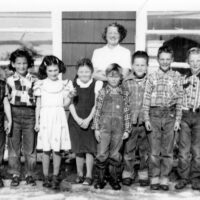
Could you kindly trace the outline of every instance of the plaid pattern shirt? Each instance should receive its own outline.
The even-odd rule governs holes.
[[[107,86],[103,88],[99,91],[99,94],[96,100],[95,114],[94,115],[92,128],[96,130],[99,130],[100,128],[100,118],[102,113],[102,109],[105,96],[109,94],[111,91],[110,87],[108,86]],[[122,95],[123,95],[124,103],[123,113],[124,125],[124,132],[126,132],[130,133],[131,131],[131,119],[129,105],[129,92],[124,89],[121,88],[123,87],[118,87],[119,94]]]
[[[7,97],[6,85],[5,81],[1,80],[0,81],[0,111],[2,112],[4,109],[4,105],[3,102],[6,95]]]
[[[33,94],[33,88],[34,84],[37,80],[37,78],[33,75],[29,74],[29,73],[24,77],[15,72],[13,75],[7,78],[8,92],[8,94],[9,100],[12,105],[19,106],[35,106],[35,98]]]
[[[189,109],[193,109],[194,112],[197,108],[200,108],[200,73],[197,74],[194,74],[186,75],[183,80],[183,88],[184,92],[183,97],[183,106],[182,108],[187,110]]]
[[[146,82],[147,78],[146,76],[142,78],[138,78],[133,74],[131,74],[124,80],[123,85],[128,91],[130,95],[129,99],[130,101],[130,106],[131,118],[132,124],[142,124],[144,121],[144,114],[142,108],[143,102],[143,98],[145,87]]]
[[[143,103],[144,117],[145,121],[149,121],[149,113],[150,107],[170,107],[175,106],[176,108],[176,120],[180,122],[182,115],[182,103],[183,91],[182,86],[181,75],[177,72],[170,69],[169,71],[165,72],[163,72],[160,68],[159,70],[152,74],[150,74],[147,80],[145,90]]]

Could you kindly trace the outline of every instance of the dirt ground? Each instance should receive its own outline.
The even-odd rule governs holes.
[[[33,187],[25,184],[24,178],[22,175],[22,181],[18,187],[14,188],[10,188],[10,176],[7,172],[7,162],[2,170],[3,172],[5,188],[0,189],[0,200],[22,200],[26,199],[35,200],[62,200],[66,199],[83,200],[87,199],[98,200],[139,200],[137,199],[146,200],[163,200],[167,199],[174,200],[182,200],[184,199],[191,200],[195,199],[196,200],[200,199],[200,191],[192,191],[190,184],[185,190],[177,192],[174,188],[176,177],[174,173],[171,175],[170,192],[156,191],[156,192],[149,190],[149,187],[140,187],[137,183],[129,187],[122,186],[122,190],[118,191],[113,191],[108,184],[105,189],[101,190],[96,190],[91,186],[84,186],[81,184],[76,184],[74,183],[76,176],[75,163],[71,162],[70,164],[63,163],[62,165],[60,177],[62,177],[62,179],[66,179],[69,185],[68,190],[64,192],[58,191],[53,191],[42,187],[42,168],[41,163],[38,163],[36,173],[37,185]],[[24,170],[22,166],[22,173]]]

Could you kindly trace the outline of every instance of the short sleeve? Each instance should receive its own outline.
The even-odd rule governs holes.
[[[75,87],[74,89],[73,84],[71,80],[65,80],[63,81],[64,85],[64,97],[68,97],[71,98],[75,95]]]
[[[41,88],[43,84],[44,83],[40,80],[36,81],[33,88],[33,92],[34,96],[41,96]]]
[[[103,82],[99,80],[97,82],[96,80],[95,87],[95,91],[94,91],[97,96],[100,90],[101,90],[103,86]]]

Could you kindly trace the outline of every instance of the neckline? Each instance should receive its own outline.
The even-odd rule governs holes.
[[[81,82],[81,81],[78,77],[76,81],[77,85],[81,86],[79,87],[82,88],[86,88],[90,86],[93,81],[93,78],[92,78],[86,83]]]

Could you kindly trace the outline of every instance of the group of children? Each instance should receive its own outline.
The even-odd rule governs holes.
[[[146,52],[142,51],[135,52],[132,57],[132,70],[127,77],[123,77],[121,67],[116,63],[110,64],[106,70],[106,82],[93,79],[93,64],[89,59],[85,58],[77,62],[77,74],[73,82],[69,80],[62,80],[60,74],[65,73],[64,63],[55,56],[45,56],[39,68],[38,77],[31,75],[27,70],[33,66],[33,59],[26,50],[19,49],[13,52],[10,57],[10,68],[15,73],[7,78],[6,82],[0,80],[0,158],[2,162],[5,140],[5,131],[8,135],[9,165],[9,171],[12,175],[11,186],[18,186],[20,182],[20,153],[22,145],[25,161],[25,179],[27,184],[36,185],[34,175],[36,163],[36,149],[44,150],[42,160],[44,177],[43,186],[55,189],[59,187],[60,181],[58,177],[61,163],[61,150],[67,150],[72,149],[76,156],[77,175],[76,183],[87,185],[92,185],[95,178],[94,187],[98,189],[103,189],[108,181],[114,190],[120,190],[120,181],[124,185],[129,186],[133,183],[137,175],[141,186],[150,186],[150,190],[169,190],[169,175],[173,166],[173,151],[178,133],[179,161],[177,169],[180,178],[174,188],[182,189],[191,183],[193,189],[200,190],[200,137],[198,131],[200,131],[200,83],[200,48],[189,49],[187,57],[191,72],[183,76],[170,68],[173,61],[173,50],[167,46],[161,46],[158,51],[157,59],[159,64],[159,69],[151,74],[147,75],[147,70],[149,58]],[[52,152],[53,158],[53,175],[50,179],[49,172],[50,156]],[[135,171],[136,151],[138,151],[140,160],[139,169]],[[68,120],[64,108],[69,108],[70,114]],[[3,129],[4,123],[4,111],[6,115],[5,129]],[[0,177],[0,187],[3,187],[3,181]],[[84,174],[84,163],[86,163],[86,174]],[[95,164],[95,174],[93,179],[93,168]]]

